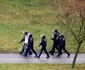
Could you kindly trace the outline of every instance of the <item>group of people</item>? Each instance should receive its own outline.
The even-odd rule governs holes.
[[[65,47],[66,43],[64,35],[60,34],[57,29],[54,29],[53,32],[53,36],[52,41],[53,39],[53,44],[51,50],[48,52],[46,48],[47,44],[47,40],[45,35],[41,35],[41,41],[39,45],[39,46],[43,46],[42,47],[39,54],[34,50],[34,43],[32,34],[27,32],[24,32],[24,34],[23,39],[18,43],[24,42],[24,44],[21,52],[19,53],[22,55],[27,56],[29,54],[30,56],[33,52],[35,55],[35,57],[41,58],[40,57],[43,51],[46,53],[47,57],[45,58],[49,58],[51,54],[52,55],[53,55],[55,51],[56,48],[58,50],[58,54],[57,57],[60,57],[62,54],[62,50],[64,50],[67,54],[69,58],[70,54],[66,49]],[[50,54],[50,55],[49,56],[49,54]]]
[[[56,48],[58,50],[58,54],[57,57],[61,57],[59,56],[62,55],[62,50],[67,53],[67,54],[69,58],[70,54],[66,49],[65,47],[66,45],[66,41],[64,35],[59,33],[57,29],[54,29],[53,33],[54,31],[54,37],[52,39],[53,41],[53,45],[51,51],[48,52],[52,55],[53,55],[55,51]]]

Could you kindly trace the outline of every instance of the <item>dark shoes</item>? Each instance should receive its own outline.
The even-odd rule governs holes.
[[[40,56],[37,57],[40,58]]]
[[[49,58],[51,56],[48,56],[45,58]],[[38,58],[40,58],[39,55]]]
[[[52,53],[52,51],[49,51],[49,53]]]
[[[27,57],[27,54],[23,54],[21,51],[19,54],[25,56],[23,57]]]
[[[30,50],[28,54],[31,55],[32,55],[32,52]]]
[[[22,52],[21,52],[18,54],[22,55]]]
[[[27,57],[27,55],[24,55],[24,57]]]
[[[51,57],[49,56],[45,57],[47,58]]]
[[[57,55],[57,57],[60,57],[60,55]]]
[[[37,54],[34,56],[37,57]]]
[[[52,53],[50,53],[50,55],[55,55]]]
[[[50,55],[54,55],[55,54],[51,52],[53,51],[49,51]]]
[[[68,54],[68,58],[70,55],[71,54]]]
[[[27,56],[26,52],[24,55],[23,53],[24,57],[28,57]]]
[[[56,56],[59,57],[61,57],[59,56],[63,54],[61,54]],[[70,55],[69,53],[67,57],[71,56]]]

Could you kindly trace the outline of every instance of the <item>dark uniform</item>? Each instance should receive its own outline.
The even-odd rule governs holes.
[[[39,54],[38,58],[40,58],[41,55],[44,50],[47,56],[46,58],[49,58],[50,57],[46,49],[47,41],[45,36],[43,34],[41,42],[39,46],[41,45],[42,47]]]
[[[36,58],[37,56],[36,50],[35,52],[33,45],[34,45],[34,43],[33,38],[31,33],[29,36],[28,45],[35,55]]]
[[[66,49],[65,47],[66,43],[64,35],[60,35],[59,37],[60,41],[59,47],[59,51],[57,56],[60,57],[61,53],[62,55],[62,51],[63,49],[65,53],[66,52],[69,58],[70,54]]]
[[[54,29],[54,38],[52,38],[53,42],[53,45],[51,51],[48,52],[52,55],[53,55],[55,51],[55,47],[58,51],[59,49],[59,34],[57,30],[58,29]]]
[[[25,53],[27,48],[25,47],[27,46],[29,46],[24,43],[22,50],[20,53],[22,56],[22,53]],[[25,41],[25,36],[23,36],[22,40],[18,43],[23,43],[21,42]],[[29,55],[33,54],[32,53],[29,48]],[[28,32],[24,32],[24,35],[28,34]]]

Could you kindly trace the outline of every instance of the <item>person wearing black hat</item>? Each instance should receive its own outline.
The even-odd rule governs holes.
[[[69,58],[70,54],[66,49],[65,46],[66,45],[66,41],[64,35],[61,34],[59,37],[60,41],[59,46],[59,51],[57,57],[60,57],[61,53],[62,55],[62,51],[63,49],[65,53],[66,52]]]
[[[53,30],[54,34],[52,35],[54,35],[52,39],[53,41],[53,43],[51,51],[48,52],[52,55],[53,55],[55,51],[55,47],[59,52],[59,33],[57,29],[55,29]]]
[[[32,54],[32,52],[31,52],[29,47],[28,46],[28,38],[29,40],[28,32],[24,32],[24,35],[22,39],[19,43],[22,43],[24,40],[24,44],[21,52],[20,51],[21,56],[23,52],[25,57],[26,55],[27,57],[27,53],[25,52],[29,52],[29,54]],[[28,49],[30,51],[25,51]]]
[[[43,51],[45,51],[45,52],[47,56],[46,58],[49,58],[50,57],[46,49],[47,42],[46,37],[45,35],[41,35],[42,38],[40,43],[39,46],[43,46],[42,47],[38,56],[39,59]]]
[[[35,55],[36,58],[37,56],[37,54],[35,50],[34,49],[34,43],[33,39],[32,34],[29,34],[29,36],[28,45]]]

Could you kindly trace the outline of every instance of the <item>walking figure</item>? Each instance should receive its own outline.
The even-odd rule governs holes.
[[[45,35],[41,35],[42,38],[39,46],[43,46],[42,47],[38,56],[39,59],[43,51],[45,51],[45,52],[47,56],[46,58],[49,58],[50,57],[46,49],[47,43],[46,36]]]
[[[66,49],[65,47],[66,45],[66,41],[64,35],[60,35],[59,37],[60,41],[59,46],[59,51],[57,57],[61,57],[59,56],[62,55],[62,50],[64,50],[65,54],[66,52],[69,58],[70,54]]]
[[[51,39],[53,40],[53,44],[51,49],[52,50],[48,52],[52,55],[53,55],[55,51],[55,47],[59,52],[59,33],[57,29],[52,30],[54,31],[54,35],[53,33],[54,37]]]
[[[28,52],[29,52],[30,55],[33,53],[31,52],[29,47],[28,46],[28,41],[29,37],[28,32],[24,32],[24,34],[23,39],[18,43],[22,43],[24,40],[24,44],[21,52],[20,53],[21,55],[24,54],[24,56],[27,56]],[[30,51],[28,51],[28,50],[29,50]]]
[[[33,39],[32,34],[29,34],[28,46],[32,51],[35,55],[36,58],[37,56],[37,54],[35,50],[34,49],[34,43]]]

